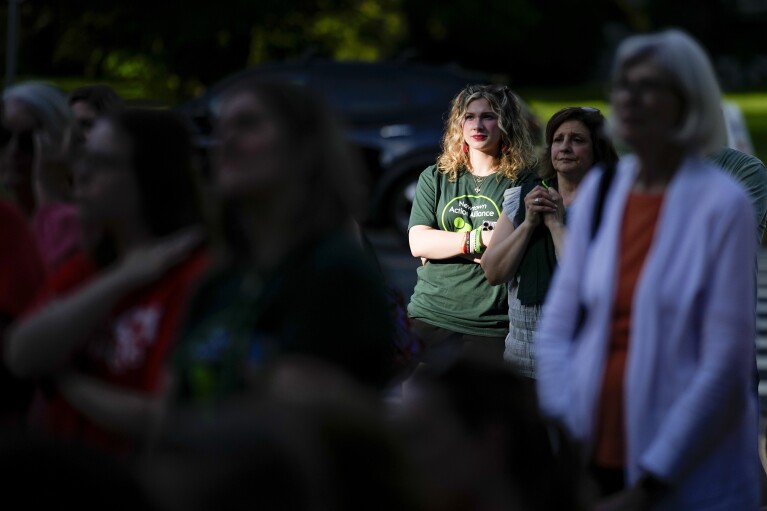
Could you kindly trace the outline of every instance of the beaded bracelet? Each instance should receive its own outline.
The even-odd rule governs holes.
[[[483,250],[482,244],[481,241],[481,226],[473,231],[475,239],[475,253],[477,254],[481,254]]]
[[[470,247],[469,232],[465,232],[463,238],[462,237],[461,253],[464,254],[469,254]]]

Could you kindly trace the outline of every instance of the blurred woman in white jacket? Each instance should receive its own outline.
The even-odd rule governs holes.
[[[592,240],[592,224],[602,171],[587,175],[574,207],[567,248],[543,309],[537,340],[538,391],[543,412],[562,421],[583,447],[583,452],[600,489],[596,510],[757,510],[759,501],[758,408],[753,386],[755,284],[752,269],[756,252],[754,212],[747,194],[736,181],[705,161],[703,156],[720,144],[725,130],[720,105],[720,89],[708,57],[698,43],[683,31],[673,29],[629,37],[619,46],[614,64],[611,98],[614,136],[634,153],[621,159],[601,207],[602,221]]]

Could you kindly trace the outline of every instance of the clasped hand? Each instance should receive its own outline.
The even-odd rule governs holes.
[[[526,195],[524,200],[526,209],[525,220],[529,222],[533,225],[539,225],[541,221],[548,227],[558,224],[562,224],[564,220],[564,207],[561,195],[554,188],[546,188],[539,185],[534,188]]]

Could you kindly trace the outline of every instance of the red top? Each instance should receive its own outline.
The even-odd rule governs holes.
[[[165,364],[172,347],[190,288],[207,265],[209,258],[206,250],[200,249],[171,269],[159,280],[124,297],[92,336],[83,350],[74,357],[72,368],[86,375],[97,378],[108,384],[152,395],[161,390]],[[120,454],[129,454],[133,448],[128,440],[97,425],[71,406],[60,393],[54,390],[47,393],[39,392],[30,417],[31,424],[54,436],[83,441],[91,446]],[[57,296],[67,294],[97,276],[97,268],[85,255],[77,254],[65,262],[53,276],[38,302],[38,306]]]
[[[36,212],[32,221],[32,228],[42,255],[48,268],[52,271],[65,260],[79,250],[82,236],[78,209],[76,205],[68,202],[54,201],[42,205]]]
[[[0,314],[9,318],[13,318],[21,314],[30,304],[44,283],[46,271],[43,260],[31,230],[26,219],[18,208],[4,200],[0,200]]]
[[[4,329],[28,308],[45,282],[46,272],[44,263],[26,218],[15,205],[0,199],[0,350],[4,350],[2,342],[5,338]],[[32,394],[32,386],[13,377],[4,364],[0,363],[0,423],[15,426],[21,423]]]
[[[597,422],[597,441],[593,460],[599,466],[609,468],[625,468],[624,382],[625,364],[628,353],[632,306],[635,287],[647,255],[650,249],[663,198],[663,194],[638,194],[633,192],[629,195],[621,227],[618,267],[617,287],[615,296],[611,329],[611,334],[599,404]]]

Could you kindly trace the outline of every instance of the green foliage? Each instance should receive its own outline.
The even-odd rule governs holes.
[[[280,58],[296,58],[308,53],[315,53],[339,60],[378,60],[390,56],[402,42],[406,35],[404,22],[399,0],[353,0],[348,2],[336,1],[319,2],[322,8],[312,12],[296,10],[279,17],[270,15],[260,22],[255,24],[251,32],[251,42],[248,64],[252,65]]]
[[[143,83],[146,96],[157,100],[173,102],[178,96],[182,81],[178,75],[169,71],[161,60],[146,54],[137,54],[120,50],[110,52],[103,60],[102,67],[104,77],[110,80],[138,83]]]
[[[195,95],[227,74],[261,62],[299,57],[310,51],[330,58],[372,60],[387,58],[397,51],[407,34],[399,0],[266,0],[250,2],[188,0],[183,3],[136,0],[129,2],[105,2],[98,0],[48,0],[44,2],[25,2],[21,4],[18,75],[70,76],[79,75],[90,81],[141,81],[143,90],[152,98],[167,101],[179,101]],[[0,15],[5,14],[6,2],[0,5]]]
[[[746,16],[730,3],[719,0],[695,0],[631,2],[626,0],[486,0],[482,3],[453,0],[217,0],[161,0],[138,0],[111,2],[100,0],[28,0],[20,3],[19,75],[80,76],[89,81],[118,80],[137,81],[148,96],[166,101],[181,101],[195,95],[228,74],[259,63],[299,58],[310,53],[337,59],[381,60],[404,55],[429,63],[454,63],[471,70],[488,72],[517,87],[573,86],[600,77],[612,47],[622,35],[674,24],[688,28],[709,49],[725,50],[742,61],[733,80],[746,83],[736,77],[754,75],[749,58],[767,53],[767,39],[763,37],[763,22],[767,16]],[[0,21],[5,25],[8,2],[0,2]],[[0,48],[5,49],[6,38],[0,38]]]
[[[340,60],[377,60],[383,58],[391,49],[391,45],[402,39],[404,35],[404,28],[401,17],[395,5],[389,5],[373,0],[361,0],[357,6],[356,12],[351,12],[344,16],[339,16],[335,13],[320,15],[309,27],[310,34],[318,41],[328,41],[333,45],[332,52],[333,57]],[[389,41],[388,47],[381,45],[380,41]],[[385,2],[390,4],[395,2]]]

